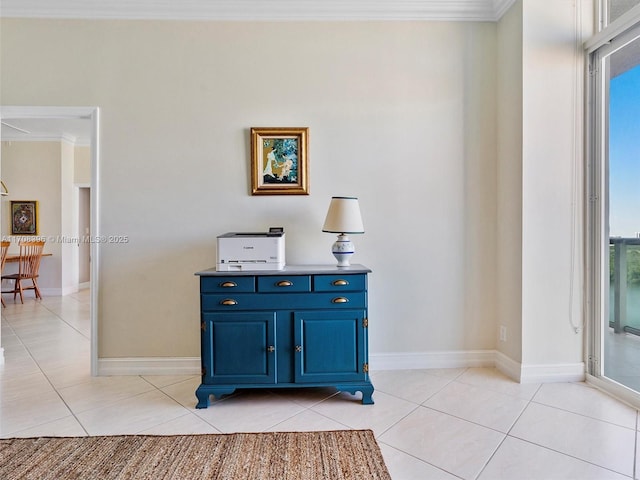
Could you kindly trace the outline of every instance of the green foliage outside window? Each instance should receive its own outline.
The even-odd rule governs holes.
[[[636,246],[627,246],[627,286],[640,286],[640,247]],[[610,257],[609,261],[610,269],[610,281],[613,282],[614,278],[614,270],[615,264],[614,251],[614,246],[610,246]]]

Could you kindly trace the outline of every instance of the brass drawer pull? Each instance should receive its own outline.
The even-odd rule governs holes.
[[[335,286],[345,286],[349,285],[349,283],[348,281],[343,279],[339,279],[332,282],[332,285]]]
[[[270,353],[276,352],[275,351],[275,347],[272,345],[271,345],[267,347],[267,351]]]
[[[227,306],[237,305],[238,303],[236,300],[232,299],[225,299],[220,302],[221,305],[229,305]]]
[[[219,286],[223,288],[233,288],[238,286],[237,283],[236,283],[232,281],[228,281],[221,283]]]
[[[349,300],[347,298],[343,297],[337,297],[332,300],[332,303],[347,303]]]
[[[288,287],[293,286],[293,282],[292,282],[288,280],[283,280],[276,283],[276,286],[281,287]]]
[[[302,352],[302,346],[300,345],[296,345],[295,347],[295,351],[298,352]]]

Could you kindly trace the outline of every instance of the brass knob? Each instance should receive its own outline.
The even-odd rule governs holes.
[[[238,303],[236,300],[232,299],[225,299],[220,302],[221,305],[226,305],[230,306],[233,305],[237,305]]]
[[[298,352],[302,352],[302,346],[300,345],[296,345],[295,347],[295,351]]]
[[[270,353],[276,352],[275,351],[275,346],[271,345],[267,347],[267,351]]]
[[[343,297],[337,297],[332,300],[332,303],[347,303],[349,300],[347,298]]]
[[[345,286],[349,285],[349,283],[348,281],[343,279],[338,279],[340,280],[334,280],[336,281],[332,282],[332,285],[337,286]]]
[[[288,287],[293,285],[293,282],[292,282],[288,280],[283,280],[276,283],[276,286],[281,287]]]
[[[219,286],[223,288],[233,288],[238,286],[237,283],[231,281],[228,281],[221,283]]]

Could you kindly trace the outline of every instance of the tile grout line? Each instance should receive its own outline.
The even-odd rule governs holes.
[[[53,390],[58,397],[65,406],[71,415],[82,429],[88,436],[89,434],[84,426],[77,417],[69,405],[65,400],[60,393],[58,389],[53,383],[47,374],[42,368],[40,364],[33,355],[30,349],[22,340],[19,335],[17,335],[24,347],[28,354],[31,358]],[[45,425],[52,422],[46,422],[39,425]]]
[[[513,422],[505,434],[502,440],[491,455],[487,460],[480,471],[476,477],[476,480],[480,477],[493,458],[503,445],[507,438],[518,438],[511,436],[511,432],[516,424],[533,401],[533,399],[540,390],[542,386],[541,383],[533,394],[527,401],[527,403],[520,413]]]
[[[565,408],[560,407],[540,402],[532,399],[530,403],[557,410],[591,420],[599,422],[616,427],[622,428],[636,432],[637,432],[637,418],[636,421],[636,425],[633,427],[622,425],[603,419],[594,417],[581,413],[569,410]],[[639,412],[636,409],[636,418]]]
[[[576,415],[593,420],[600,421],[607,424],[622,428],[626,428],[609,422],[596,419],[560,408],[544,404],[534,400],[535,397],[542,388],[543,384],[540,384],[538,388],[526,406],[510,428],[507,436],[538,447],[557,454],[565,456],[614,473],[629,478],[633,478],[612,469],[581,458],[574,455],[556,450],[547,446],[536,443],[530,440],[519,437],[511,434],[511,432],[528,407],[532,404],[541,405],[546,407],[556,409],[568,413]],[[635,437],[637,440],[637,431]]]
[[[158,427],[162,425],[165,425],[179,418],[185,417],[188,415],[196,415],[188,409],[189,408],[182,404],[177,400],[167,393],[163,391],[161,387],[154,385],[141,375],[137,376],[151,385],[159,392],[181,407],[185,410],[185,414],[160,423],[151,428]],[[219,429],[205,420],[197,417],[209,425],[216,430],[221,433]],[[137,431],[137,434],[142,434],[142,432],[150,429],[148,428]],[[145,393],[150,393],[148,392],[142,392]],[[170,384],[169,386],[175,384]]]
[[[65,400],[58,389],[53,383],[38,361],[37,361],[29,347],[11,325],[11,322],[5,316],[5,321],[8,321],[15,335],[18,339],[31,359],[37,367],[70,414],[75,420],[85,433],[87,436],[89,434],[84,425],[80,421],[70,406]],[[41,301],[36,304],[46,310],[82,336],[83,338],[87,338],[79,331],[59,315],[46,306],[46,303]],[[49,422],[45,422],[38,425],[39,426],[51,423],[61,419],[57,419]],[[21,430],[16,431],[11,433],[16,433]],[[77,299],[73,299],[79,302]]]
[[[41,303],[44,308],[52,314],[58,318],[72,329],[75,331],[88,341],[90,342],[92,340],[88,337],[82,332],[68,322],[64,318],[54,311],[47,307],[46,303]],[[80,303],[79,300],[78,303]]]

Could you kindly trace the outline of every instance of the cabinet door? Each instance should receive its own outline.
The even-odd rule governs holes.
[[[275,383],[276,378],[275,312],[255,312],[253,313],[203,313],[202,350],[202,361],[205,372],[203,376],[205,384],[232,384]]]
[[[294,358],[295,372],[295,381],[302,383],[316,383],[350,381],[361,381],[366,379],[366,343],[365,310],[348,310],[340,311],[327,311],[294,312],[294,326],[295,348]]]

